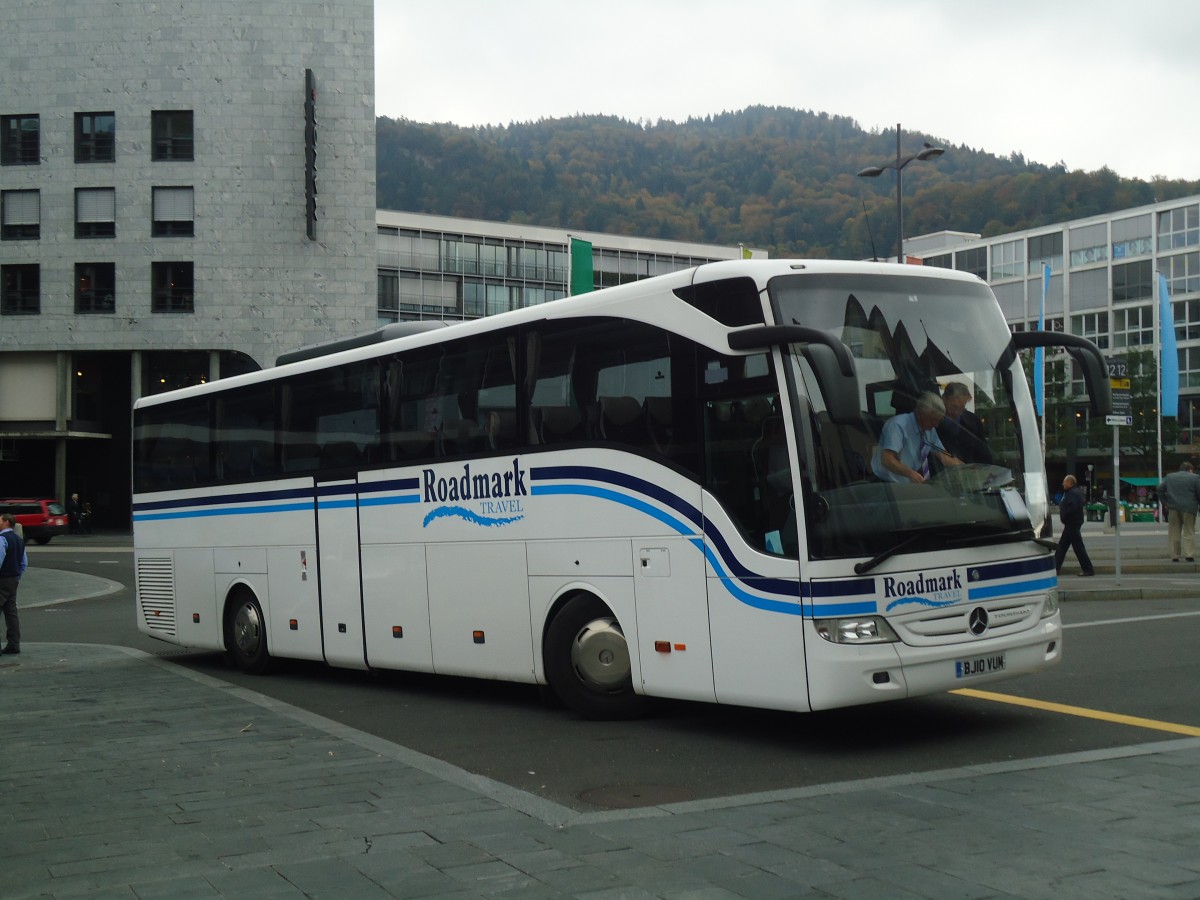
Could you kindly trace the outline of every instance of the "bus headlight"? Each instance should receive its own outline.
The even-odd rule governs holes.
[[[814,625],[818,633],[823,639],[836,644],[867,644],[897,642],[899,638],[884,618],[872,616],[873,617],[816,619]]]
[[[1047,592],[1046,600],[1041,615],[1042,618],[1047,618],[1052,616],[1058,612],[1059,608],[1059,587],[1054,587]]]

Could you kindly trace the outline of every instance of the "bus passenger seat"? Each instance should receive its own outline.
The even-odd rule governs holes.
[[[652,444],[659,453],[669,454],[673,437],[672,418],[672,397],[646,397],[644,402],[647,425]]]
[[[610,440],[639,444],[643,441],[641,435],[634,436],[635,427],[642,411],[641,405],[633,396],[609,396],[600,398],[601,426],[604,437]]]
[[[583,419],[581,412],[573,406],[557,406],[555,407],[544,407],[540,411],[542,442],[549,444],[567,442],[578,438]]]

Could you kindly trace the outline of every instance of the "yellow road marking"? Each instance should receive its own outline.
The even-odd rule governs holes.
[[[964,689],[953,690],[951,693],[974,698],[1098,720],[1137,727],[1191,736],[1200,736],[1200,727],[1178,724],[1057,703],[973,689]]]

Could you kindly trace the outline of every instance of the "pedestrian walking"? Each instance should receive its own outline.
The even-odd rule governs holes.
[[[1094,568],[1083,542],[1081,530],[1085,520],[1084,501],[1075,476],[1067,475],[1063,481],[1063,495],[1059,505],[1062,530],[1055,554],[1055,572],[1060,574],[1068,547],[1073,550],[1081,567],[1078,576],[1089,577],[1095,574]]]
[[[1188,562],[1193,562],[1195,555],[1195,524],[1200,502],[1200,475],[1195,475],[1192,463],[1184,461],[1178,470],[1166,476],[1157,489],[1166,512],[1169,550],[1172,561],[1179,561],[1182,554]]]
[[[1,652],[5,654],[20,654],[20,629],[16,597],[20,579],[26,570],[28,562],[24,541],[14,530],[15,520],[10,513],[0,513],[0,612],[2,612],[6,631],[6,643]]]

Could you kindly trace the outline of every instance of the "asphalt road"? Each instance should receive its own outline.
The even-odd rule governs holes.
[[[739,794],[1145,743],[1172,738],[1171,723],[1200,727],[1200,679],[1194,678],[1194,648],[1200,636],[1200,590],[1164,600],[1065,603],[1065,662],[1051,672],[990,686],[1000,699],[954,694],[806,715],[673,702],[658,703],[645,720],[610,723],[582,721],[566,710],[544,707],[537,690],[528,686],[392,672],[372,673],[330,669],[318,664],[283,662],[271,676],[250,678],[228,667],[221,655],[190,653],[141,635],[135,627],[131,551],[62,544],[30,552],[36,565],[96,575],[127,586],[104,597],[23,610],[22,629],[26,641],[90,642],[128,646],[173,658],[180,663],[576,809],[611,808]],[[1115,714],[1148,721],[1115,721]],[[1036,705],[1015,705],[1012,698]]]

